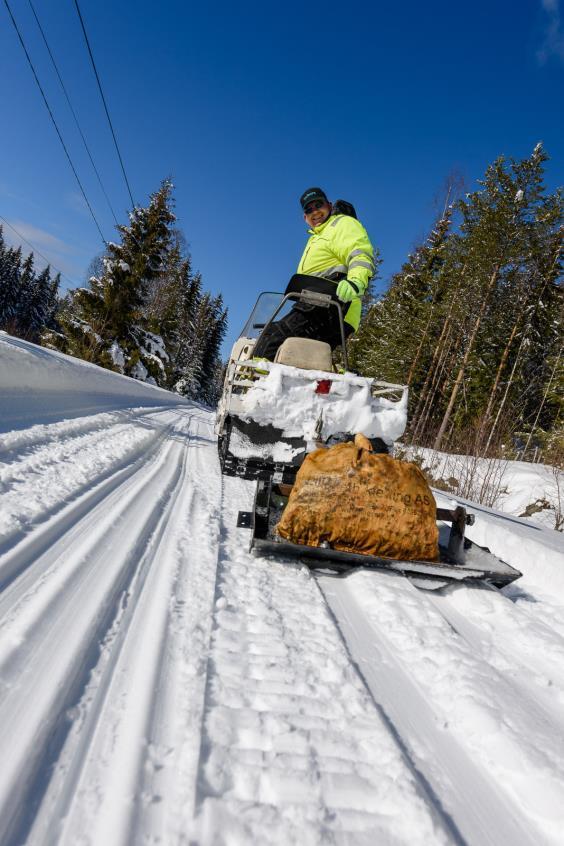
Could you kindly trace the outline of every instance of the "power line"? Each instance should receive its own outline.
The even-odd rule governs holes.
[[[28,0],[30,6],[48,52],[58,78],[80,135],[89,158],[96,175],[102,191],[105,197],[117,227],[118,223],[115,213],[101,179],[100,175],[96,166],[74,109],[51,50],[47,41],[46,36],[39,20],[35,9],[31,0]]]
[[[94,59],[79,6],[78,0],[74,0],[77,11],[80,21],[85,40],[90,57],[100,93],[104,106],[106,114],[110,127],[117,153],[130,198],[133,208],[135,205],[123,162],[110,116],[104,95]]]
[[[9,5],[8,0],[3,0],[7,9],[21,44],[32,72],[58,136],[86,203],[97,228],[105,247],[107,244],[95,215],[89,202],[84,189],[78,175],[54,117],[26,47],[21,34]]]
[[[34,252],[38,254],[42,259],[60,275],[65,278],[73,285],[77,284],[61,271],[55,267],[53,263],[48,259],[28,240],[7,220],[0,214],[0,219],[4,221],[4,223],[12,229],[20,239],[30,246]]]

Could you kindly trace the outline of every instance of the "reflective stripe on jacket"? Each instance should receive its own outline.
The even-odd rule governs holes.
[[[322,225],[309,230],[310,236],[299,264],[297,273],[318,276],[329,279],[337,284],[342,278],[347,278],[359,288],[360,295],[352,301],[346,312],[345,319],[356,331],[360,322],[361,312],[361,299],[374,273],[374,252],[366,230],[357,219],[344,215],[331,215]]]

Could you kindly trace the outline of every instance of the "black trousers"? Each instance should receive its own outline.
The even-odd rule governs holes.
[[[296,303],[288,314],[279,320],[272,323],[266,332],[263,332],[257,343],[253,352],[253,356],[264,358],[268,360],[274,360],[277,350],[286,338],[291,337],[309,338],[329,343],[333,350],[340,345],[342,341],[337,308],[325,308],[304,303]],[[354,331],[350,324],[344,322],[345,339]]]

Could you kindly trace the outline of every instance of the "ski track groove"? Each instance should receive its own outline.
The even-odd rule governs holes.
[[[28,641],[23,633],[15,633],[15,652],[8,656],[1,669],[2,684],[5,690],[0,712],[1,747],[6,751],[0,795],[2,803],[0,838],[5,837],[7,842],[21,842],[21,836],[40,797],[42,782],[54,756],[53,746],[58,748],[69,727],[65,723],[65,713],[76,701],[98,657],[99,644],[111,625],[121,598],[137,571],[137,561],[142,548],[154,532],[162,507],[160,496],[166,496],[174,479],[174,470],[165,460],[174,445],[165,442],[159,460],[140,471],[137,487],[124,502],[117,519],[106,520],[107,531],[102,543],[90,535],[92,546],[79,551],[82,565],[59,601],[56,596],[38,612],[38,618],[32,622],[32,636]],[[132,532],[136,517],[140,520],[141,532],[133,536],[126,552],[111,560],[112,538]],[[26,684],[34,690],[33,702],[22,702],[18,690]],[[88,596],[89,602],[82,601],[79,621],[74,613],[74,604],[80,596]],[[156,502],[148,484],[152,480],[160,494]],[[27,798],[27,802],[14,802],[14,793]],[[50,552],[53,557],[57,556],[57,544]]]
[[[70,486],[62,495],[57,492],[57,477],[62,468],[54,466],[53,486],[55,493],[51,493],[43,479],[43,487],[48,489],[51,500],[40,511],[36,503],[36,514],[29,513],[28,486],[18,496],[24,513],[16,514],[11,528],[0,537],[0,590],[40,553],[42,548],[50,545],[55,539],[58,532],[63,531],[84,514],[113,487],[143,464],[147,456],[155,452],[170,433],[170,423],[163,424],[133,445],[129,444],[123,452],[98,466],[95,479],[85,477],[77,484],[66,483]]]
[[[135,843],[148,840],[153,829],[157,841],[164,828],[175,841],[181,837],[174,819],[192,820],[186,807],[188,795],[195,794],[197,762],[193,743],[199,744],[199,723],[190,726],[182,717],[183,702],[199,698],[204,705],[200,655],[197,670],[193,668],[195,645],[184,636],[179,649],[191,654],[187,662],[172,661],[170,653],[178,652],[178,630],[181,622],[190,629],[184,604],[194,600],[195,589],[188,575],[201,562],[181,553],[192,538],[194,525],[203,530],[217,518],[217,502],[210,501],[202,487],[206,482],[196,436],[185,448],[177,447],[181,465],[147,549],[122,600],[124,606],[108,633],[92,680],[75,709],[83,714],[59,757],[58,768],[62,775],[54,778],[34,823],[30,843],[52,842],[74,844],[82,841],[86,830],[91,843]],[[212,604],[215,579],[211,586],[208,581],[199,600]],[[211,607],[196,612],[192,621],[211,618]],[[200,638],[200,648],[207,652],[206,637]],[[164,793],[168,803],[160,803]]]
[[[64,440],[68,446],[82,436],[102,430],[108,431],[117,425],[130,423],[150,417],[161,412],[163,408],[140,408],[121,409],[73,419],[59,421],[49,424],[38,424],[28,429],[0,434],[0,458],[3,465],[13,473],[16,466],[38,454],[43,448]],[[3,474],[0,478],[4,480]]]
[[[544,741],[543,755],[549,758],[562,721],[559,714],[527,689],[521,692],[521,687],[490,664],[488,654],[476,648],[481,639],[474,624],[457,629],[460,618],[445,610],[444,597],[419,590],[406,579],[393,578],[386,574],[376,574],[371,586],[380,586],[379,607],[392,609],[380,622],[376,605],[372,614],[366,612],[370,586],[367,581],[355,583],[356,575],[342,581],[318,575],[317,582],[335,616],[335,620],[367,686],[410,751],[414,765],[442,798],[443,810],[454,819],[465,842],[480,844],[510,843],[515,844],[560,843],[560,833],[562,789],[555,776],[545,785],[542,770],[534,759],[534,750],[529,749],[518,764],[520,750],[514,747],[511,752],[517,766],[527,771],[535,762],[537,771],[529,796],[527,782],[521,783],[518,776],[509,784],[490,768],[487,761],[487,744],[475,737],[468,741],[459,727],[451,728],[456,716],[426,680],[416,674],[417,663],[430,663],[432,649],[442,653],[434,630],[427,644],[423,624],[430,607],[438,613],[462,646],[461,657],[451,656],[449,673],[455,678],[457,663],[474,662],[484,679],[489,676],[490,686],[501,693],[509,726],[514,732],[520,721],[535,727]],[[412,635],[409,647],[398,648],[394,638],[395,616],[401,620],[403,604],[413,606],[402,622],[408,628],[416,606],[422,615],[419,627]],[[487,712],[479,703],[472,703],[474,721],[482,721],[485,734],[493,729]],[[547,840],[536,827],[545,814],[553,819],[552,836]],[[551,763],[562,772],[563,758],[561,749]],[[390,589],[396,595],[397,611],[390,599]],[[512,691],[520,693],[514,707]],[[448,652],[448,632],[444,630],[445,646]],[[543,787],[547,788],[546,805],[543,796]]]
[[[81,488],[65,502],[61,502],[44,522],[39,523],[5,554],[0,557],[0,603],[0,610],[10,605],[18,594],[25,593],[29,585],[43,578],[50,565],[50,551],[54,543],[72,546],[75,541],[75,535],[82,532],[82,525],[92,525],[95,532],[101,504],[119,502],[120,497],[136,482],[136,475],[141,469],[149,467],[158,460],[160,450],[165,441],[169,429],[165,428],[148,443],[144,443],[142,448],[116,462],[85,491]]]

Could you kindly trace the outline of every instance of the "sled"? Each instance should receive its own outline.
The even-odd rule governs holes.
[[[356,553],[344,552],[325,545],[315,547],[292,543],[280,537],[275,530],[288,500],[289,489],[271,481],[258,481],[253,512],[239,511],[237,527],[251,529],[250,551],[256,554],[299,559],[311,569],[328,571],[338,575],[346,575],[359,569],[383,570],[402,574],[421,587],[429,589],[439,589],[452,582],[485,582],[499,588],[511,583],[520,577],[521,573],[492,554],[488,549],[477,545],[465,537],[466,526],[474,524],[474,516],[461,506],[451,509],[437,508],[437,521],[439,529],[439,561],[433,562],[418,560],[399,560]]]

